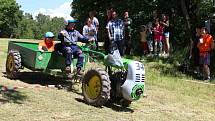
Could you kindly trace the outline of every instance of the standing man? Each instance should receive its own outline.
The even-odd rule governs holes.
[[[89,14],[89,16],[92,22],[92,24],[96,29],[96,35],[94,36],[96,36],[95,40],[96,46],[96,50],[98,50],[98,34],[99,26],[99,22],[97,18],[95,17],[96,13],[96,11],[90,11]]]
[[[191,63],[192,61],[195,70],[194,71],[195,74],[199,73],[199,48],[197,46],[201,37],[201,27],[198,27],[197,25],[195,32],[195,33],[192,40],[190,46],[191,44],[190,50],[190,54],[189,58],[191,58]]]
[[[106,28],[105,33],[105,37],[104,44],[105,54],[111,53],[109,52],[110,50],[110,42],[108,34],[108,30]],[[106,11],[105,24],[105,28],[106,26],[108,23],[108,22],[112,20],[112,16],[113,8],[108,8]]]
[[[109,21],[106,27],[106,28],[108,32],[108,36],[111,44],[111,48],[109,49],[113,49],[112,47],[116,45],[119,50],[121,56],[125,55],[124,54],[124,24],[122,20],[117,17],[117,15],[116,11],[113,11],[112,14],[112,20]]]
[[[214,48],[214,44],[213,37],[209,34],[208,33],[206,28],[204,27],[202,27],[201,30],[201,36],[197,45],[197,46],[199,49],[200,60],[199,61],[202,66],[203,66],[202,70],[203,74],[203,79],[206,80],[210,80],[210,67],[209,69],[210,61],[210,53],[213,48]]]
[[[125,32],[125,54],[130,55],[131,47],[131,33],[132,29],[131,28],[132,20],[133,19],[129,18],[129,14],[127,10],[124,14],[124,18],[123,22],[124,20]]]

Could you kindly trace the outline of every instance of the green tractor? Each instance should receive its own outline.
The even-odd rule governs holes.
[[[115,54],[115,52],[119,52],[117,50],[112,54],[105,55],[102,53],[96,51],[90,50],[84,50],[90,48],[84,48],[82,49],[85,53],[89,53],[91,55],[95,55],[92,57],[98,57],[103,63],[105,67],[104,69],[102,68],[93,68],[87,71],[84,76],[82,80],[82,91],[84,98],[84,99],[88,104],[96,106],[100,106],[105,105],[108,101],[121,104],[121,105],[125,107],[129,106],[131,102],[140,99],[143,95],[145,83],[145,70],[144,65],[140,62],[128,59],[121,58],[120,56],[115,56],[113,55],[118,55],[120,54]]]
[[[103,62],[103,68],[97,68],[93,67],[85,72],[85,75],[81,78],[82,84],[82,92],[85,100],[88,104],[96,106],[100,106],[105,105],[108,101],[113,102],[119,103],[123,106],[129,106],[130,102],[140,99],[143,95],[145,82],[145,70],[144,65],[140,62],[122,58],[115,57],[113,54],[106,55],[101,52],[96,51],[92,50],[89,46],[80,46],[85,55],[84,66],[85,68],[88,61],[96,61]],[[62,71],[65,67],[64,61],[65,63],[65,58],[61,55],[60,55],[55,52],[40,52],[38,49],[38,43],[26,42],[10,41],[8,48],[8,54],[6,62],[6,73],[9,78],[13,79],[18,77],[21,69],[26,68],[35,71],[43,72],[52,74],[56,71],[53,70],[59,70],[61,71],[60,75],[66,74]],[[76,62],[74,58],[73,64],[70,66],[74,66]]]

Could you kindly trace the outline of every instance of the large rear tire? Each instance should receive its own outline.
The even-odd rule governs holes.
[[[110,83],[111,83],[107,72],[102,69],[90,69],[84,76],[82,82],[82,91],[84,98],[84,99],[88,104],[96,106],[101,106],[105,104],[110,98],[110,92],[111,88]]]
[[[14,79],[18,77],[19,70],[21,67],[21,57],[20,53],[16,50],[10,50],[8,53],[6,63],[6,73],[8,78]]]

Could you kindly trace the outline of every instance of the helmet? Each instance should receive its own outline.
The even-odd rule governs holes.
[[[55,35],[51,32],[46,32],[45,34],[45,38],[53,38],[54,36]]]
[[[73,20],[75,19],[71,17],[67,17],[64,21],[64,23],[66,26],[70,23],[77,23],[79,21],[77,20]]]

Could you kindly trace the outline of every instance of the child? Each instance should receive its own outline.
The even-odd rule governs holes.
[[[163,50],[163,46],[162,42],[163,38],[164,27],[160,25],[159,21],[157,20],[155,23],[155,27],[153,28],[154,34],[154,38],[155,48],[155,52],[157,55],[161,55]]]
[[[142,44],[141,43],[142,47],[143,48],[141,48],[143,52],[144,55],[148,54],[148,50],[147,37],[147,29],[145,25],[141,25],[140,36],[141,34],[141,40],[140,40]]]
[[[54,51],[54,47],[55,43],[53,42],[54,38],[54,34],[51,32],[46,32],[44,37],[45,37],[43,41],[39,42],[39,46],[38,47],[39,51],[44,52],[45,51],[49,51],[50,52]]]

